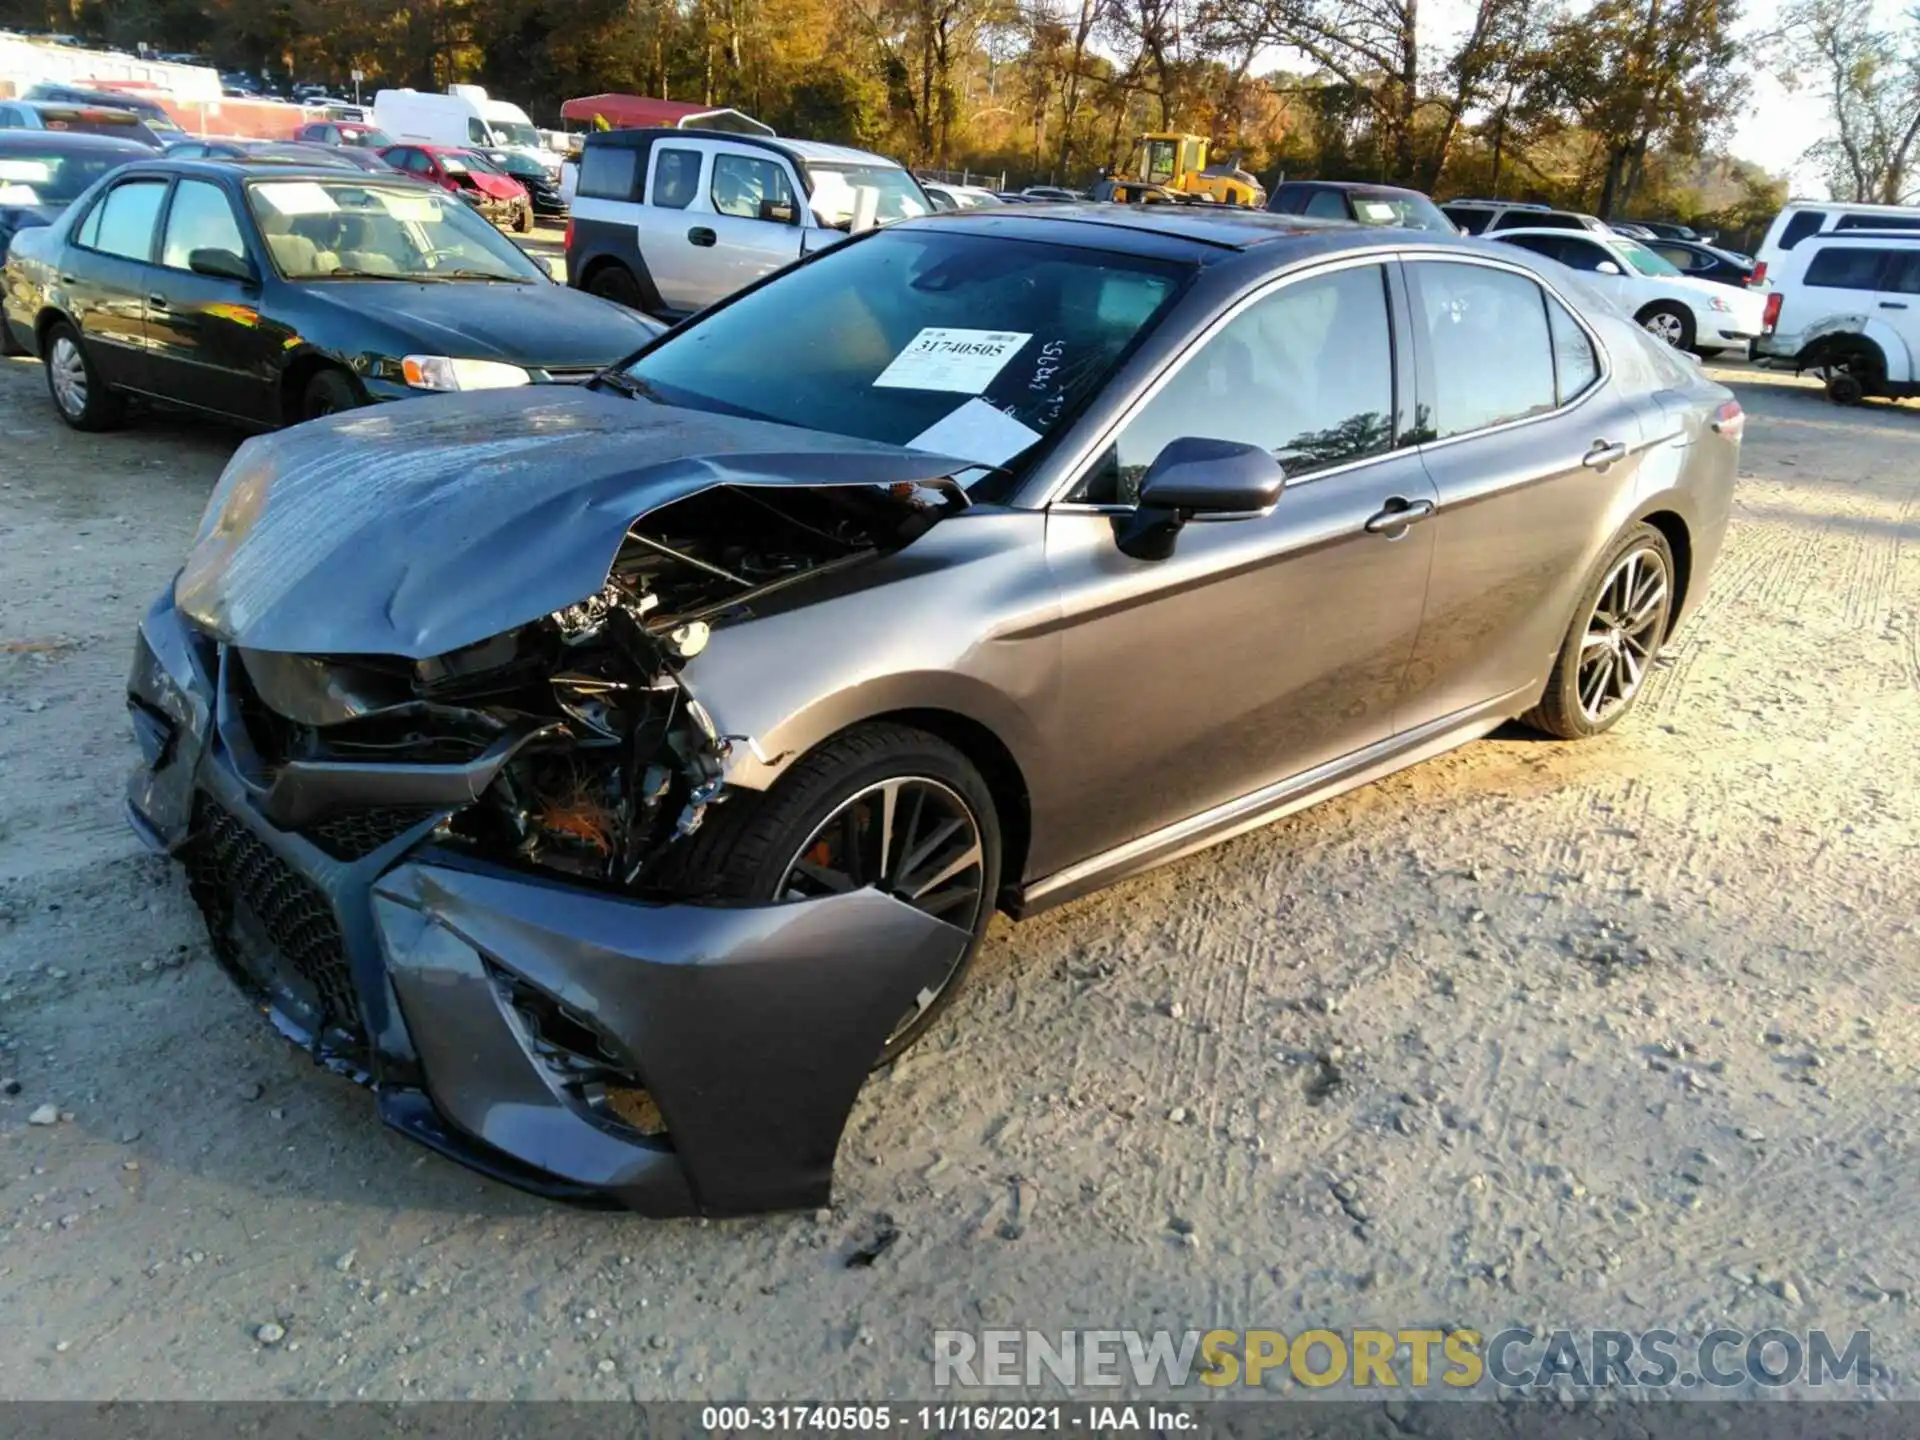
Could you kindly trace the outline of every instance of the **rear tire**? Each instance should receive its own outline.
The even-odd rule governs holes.
[[[1673,555],[1665,536],[1654,526],[1639,522],[1622,533],[1603,555],[1584,591],[1539,703],[1522,718],[1524,723],[1561,739],[1588,739],[1611,728],[1635,706],[1670,627],[1677,582]]]
[[[606,265],[594,273],[585,286],[588,293],[637,311],[645,311],[645,299],[637,279],[623,266],[616,263]]]
[[[77,330],[67,321],[56,322],[45,335],[43,356],[51,397],[62,420],[74,429],[85,432],[99,432],[117,428],[125,421],[125,397],[109,389],[101,380]]]
[[[794,764],[763,797],[739,791],[712,813],[681,861],[680,875],[687,888],[711,899],[767,904],[871,885],[969,932],[968,943],[938,987],[924,991],[888,1037],[874,1066],[889,1063],[907,1050],[943,1012],[963,983],[995,908],[1002,854],[1001,836],[990,790],[972,762],[944,740],[908,726],[879,722],[859,725],[830,740]],[[912,865],[905,863],[926,845],[932,851]],[[936,883],[928,883],[956,864],[963,867]],[[942,842],[937,835],[949,823],[957,828]]]
[[[329,368],[320,371],[310,379],[303,393],[301,420],[312,420],[358,408],[364,403],[350,378],[338,369]]]
[[[1642,308],[1635,316],[1636,323],[1649,333],[1675,349],[1690,350],[1695,341],[1695,325],[1692,315],[1684,306],[1668,301],[1657,301]]]

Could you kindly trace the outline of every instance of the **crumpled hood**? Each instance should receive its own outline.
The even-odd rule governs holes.
[[[575,603],[600,589],[631,523],[646,512],[716,485],[799,486],[930,483],[969,467],[969,461],[567,386],[426,398],[334,417],[244,442],[217,484],[175,591],[175,606],[204,630],[248,648],[295,653],[398,655],[418,659],[459,649]]]

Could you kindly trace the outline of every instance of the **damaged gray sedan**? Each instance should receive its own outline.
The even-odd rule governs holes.
[[[899,223],[830,249],[680,326],[585,388],[482,393],[337,417],[245,443],[218,484],[185,567],[143,620],[128,697],[140,751],[128,808],[142,836],[181,860],[221,963],[282,1030],[328,1066],[372,1085],[385,1121],[466,1165],[543,1194],[676,1215],[826,1204],[838,1138],[866,1074],[913,1043],[954,995],[993,912],[1033,913],[1467,741],[1516,716],[1570,739],[1604,732],[1634,705],[1656,653],[1702,592],[1726,523],[1742,418],[1730,395],[1553,269],[1505,246],[1262,215],[1029,209]]]

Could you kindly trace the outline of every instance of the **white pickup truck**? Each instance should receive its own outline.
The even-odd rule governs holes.
[[[935,208],[910,171],[881,155],[817,142],[725,132],[662,128],[607,131],[588,135],[580,157],[566,252],[569,285],[671,320],[703,308],[806,254],[842,239],[854,229],[930,213]]]

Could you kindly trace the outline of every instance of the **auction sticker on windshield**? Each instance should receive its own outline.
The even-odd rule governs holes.
[[[436,197],[379,190],[368,191],[393,219],[404,222],[427,223],[438,222],[443,217]]]
[[[1031,338],[1032,334],[960,328],[930,327],[924,328],[872,383],[876,387],[943,391],[971,395],[981,394],[1010,360]]]

